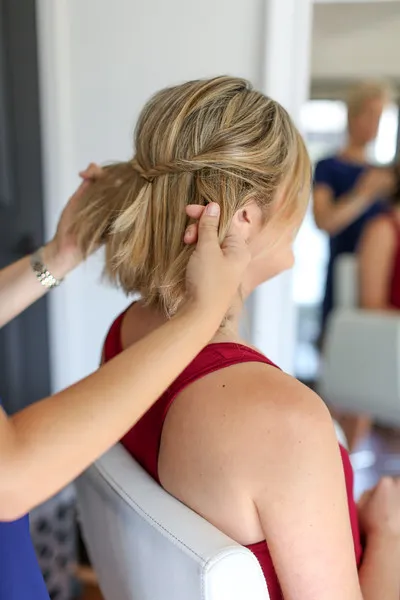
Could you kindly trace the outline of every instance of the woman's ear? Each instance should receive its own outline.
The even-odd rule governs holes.
[[[249,241],[260,232],[263,222],[261,209],[255,201],[250,201],[238,210],[236,212],[234,216],[234,220],[236,224],[243,232],[244,238]]]

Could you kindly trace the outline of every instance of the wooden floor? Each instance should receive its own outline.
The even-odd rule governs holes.
[[[362,493],[362,492],[374,486],[383,475],[400,476],[400,431],[394,431],[378,427],[375,427],[373,432],[369,437],[359,444],[352,456],[352,460],[355,476],[355,495],[357,499]],[[98,587],[90,580],[94,579],[94,574],[89,572],[83,578],[92,583],[87,583],[84,594],[79,600],[103,600]]]
[[[98,588],[95,586],[89,585],[91,586],[86,586],[86,587],[82,596],[80,600],[103,600],[103,598]]]
[[[96,583],[96,575],[90,567],[83,566],[77,568],[77,578],[81,581],[84,586],[83,592],[81,596],[77,600],[103,600],[103,598]]]

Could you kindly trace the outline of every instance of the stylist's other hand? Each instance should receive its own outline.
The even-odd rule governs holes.
[[[218,239],[218,229],[220,213],[220,206],[215,203],[209,203],[206,208],[196,205],[189,205],[186,210],[188,216],[199,221],[190,225],[186,231],[184,240],[188,245],[197,242],[196,247],[188,263],[186,278],[188,292],[191,299],[203,309],[213,309],[223,317],[237,294],[245,271],[250,261],[250,253],[248,247],[239,230],[233,222],[221,246]]]
[[[81,262],[83,258],[75,242],[74,238],[70,233],[70,227],[77,209],[81,200],[91,183],[101,177],[102,173],[102,169],[97,165],[92,163],[83,171],[79,173],[80,177],[84,180],[69,200],[64,209],[59,220],[56,233],[52,241],[47,244],[44,249],[44,261],[47,267],[54,276],[61,279],[72,270]]]
[[[385,477],[379,481],[375,488],[364,493],[358,503],[358,512],[360,529],[366,537],[373,536],[385,539],[394,539],[398,540],[400,550],[400,480],[389,477]]]

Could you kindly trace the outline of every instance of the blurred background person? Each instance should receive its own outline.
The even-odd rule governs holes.
[[[347,99],[348,121],[348,134],[346,146],[338,154],[325,158],[316,164],[314,180],[314,216],[317,226],[330,236],[329,255],[324,298],[322,309],[321,336],[322,341],[325,324],[334,302],[334,289],[333,272],[336,258],[343,253],[354,253],[365,225],[372,218],[387,211],[385,199],[391,192],[393,185],[393,178],[390,170],[373,167],[367,160],[368,145],[376,138],[382,113],[390,97],[390,91],[386,83],[367,81],[356,84],[349,91]]]
[[[329,256],[322,309],[319,347],[322,347],[326,322],[334,304],[334,271],[336,258],[343,253],[355,253],[361,236],[366,224],[379,215],[385,215],[388,211],[386,199],[392,193],[394,185],[393,171],[371,165],[367,158],[368,147],[377,136],[382,113],[390,98],[390,87],[385,83],[376,81],[365,81],[355,84],[347,93],[347,141],[345,147],[338,153],[320,160],[316,165],[314,179],[314,199],[313,208],[316,225],[329,235]],[[345,433],[351,450],[369,432],[371,424],[368,417],[335,414]]]
[[[358,295],[360,308],[368,310],[391,311],[400,311],[400,171],[399,164],[394,167],[381,167],[382,176],[392,177],[394,184],[394,191],[387,203],[386,211],[370,219],[363,231],[357,248],[358,264]],[[345,429],[350,446],[354,447],[361,438],[366,436],[372,429],[373,421],[368,415],[342,415],[340,420]],[[394,429],[396,436],[399,430]]]

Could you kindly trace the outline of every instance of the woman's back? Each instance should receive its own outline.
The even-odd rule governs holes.
[[[235,540],[246,546],[257,556],[266,578],[272,600],[281,597],[281,591],[271,555],[269,551],[253,493],[252,471],[260,451],[252,437],[259,412],[256,405],[262,402],[262,411],[270,429],[280,426],[274,417],[277,408],[291,420],[290,407],[285,408],[285,397],[279,398],[280,382],[288,378],[265,357],[253,349],[235,342],[223,342],[209,344],[122,441],[126,448],[165,489]],[[136,303],[113,324],[105,344],[104,359],[108,360],[152,327],[152,312]],[[356,557],[360,560],[361,552],[355,506],[352,497],[352,473],[347,453],[341,448],[346,480]],[[269,459],[264,469],[265,482],[276,476],[275,470],[279,466],[279,448],[266,436],[264,443]],[[260,379],[269,382],[261,398],[258,388]],[[159,317],[154,317],[155,325]]]

